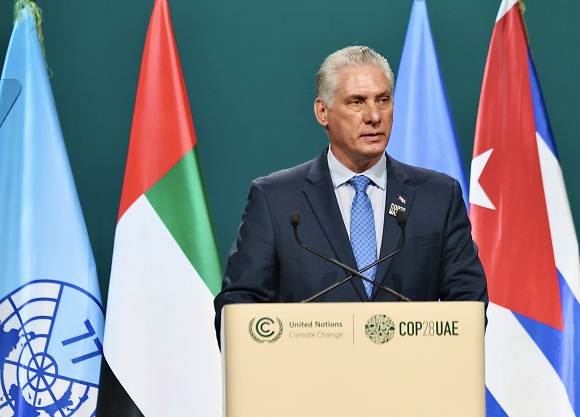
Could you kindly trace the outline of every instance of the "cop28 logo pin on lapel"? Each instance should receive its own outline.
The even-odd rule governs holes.
[[[265,343],[263,342],[273,343],[279,340],[283,333],[283,326],[282,321],[278,318],[274,319],[267,317],[263,317],[259,319],[252,318],[249,323],[248,330],[252,339],[258,343]]]

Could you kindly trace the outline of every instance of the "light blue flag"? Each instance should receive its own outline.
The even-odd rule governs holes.
[[[406,163],[443,172],[457,179],[461,185],[466,206],[468,201],[468,183],[439,67],[429,22],[426,2],[422,0],[414,0],[404,46],[395,89],[394,124],[387,152],[396,159]]]
[[[103,312],[93,256],[72,175],[52,94],[34,17],[31,11],[36,7],[26,2],[19,2],[19,10],[10,41],[1,78],[0,107],[7,114],[0,126],[0,390],[0,416],[93,416],[95,411],[102,350]]]

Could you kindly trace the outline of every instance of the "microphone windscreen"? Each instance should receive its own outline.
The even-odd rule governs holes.
[[[290,215],[290,222],[293,227],[297,227],[299,225],[300,221],[300,215],[299,213],[294,211]]]
[[[406,216],[406,212],[402,210],[398,210],[396,213],[396,218],[398,225],[405,225],[407,220]]]

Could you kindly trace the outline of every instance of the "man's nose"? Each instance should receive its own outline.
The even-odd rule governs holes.
[[[374,103],[368,103],[365,107],[364,118],[364,122],[367,124],[371,124],[373,125],[379,123],[381,119],[381,116],[378,108],[376,104]]]

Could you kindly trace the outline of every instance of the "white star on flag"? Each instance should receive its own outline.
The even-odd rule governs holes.
[[[495,205],[491,201],[479,182],[479,179],[493,151],[493,148],[475,157],[472,161],[471,170],[470,193],[470,203],[486,208],[494,210],[496,209]]]

